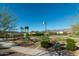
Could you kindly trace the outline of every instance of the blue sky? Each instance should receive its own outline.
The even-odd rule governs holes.
[[[42,4],[40,3],[35,4],[33,3],[24,3],[26,4],[18,3],[20,4],[16,3],[18,4],[12,3],[14,4],[10,4],[6,3],[8,4],[0,4],[0,8],[4,7],[3,6],[7,7],[9,12],[12,14],[16,15],[17,19],[17,27],[18,29],[23,26],[27,26],[27,24],[30,28],[30,31],[34,30],[38,31],[36,30],[42,31],[40,30],[44,30],[44,25],[42,24],[44,20],[47,22],[47,28],[50,30],[59,29],[63,29],[70,28],[72,24],[79,21],[79,4],[73,4],[75,3],[70,4],[66,4],[62,3],[64,4],[58,3],[60,4],[56,3],[47,4],[49,3]]]

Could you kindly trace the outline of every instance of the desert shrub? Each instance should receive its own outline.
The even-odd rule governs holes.
[[[67,50],[69,50],[73,51],[77,48],[76,47],[75,43],[69,42],[67,45]]]
[[[72,39],[68,38],[66,41],[68,42],[66,43],[72,42],[73,43],[77,43]]]
[[[46,36],[42,36],[41,38],[41,42],[40,42],[42,47],[45,48],[49,48],[50,46],[50,41],[49,37],[45,35]]]
[[[67,50],[69,50],[74,51],[76,48],[75,42],[76,43],[73,39],[67,39],[67,47],[66,45]]]

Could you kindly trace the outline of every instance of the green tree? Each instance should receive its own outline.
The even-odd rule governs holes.
[[[8,32],[13,31],[16,29],[16,21],[15,23],[16,19],[16,18],[7,11],[9,10],[5,7],[3,7],[1,12],[0,13],[0,32],[1,30],[4,34],[4,37],[5,39]]]
[[[25,30],[23,34],[24,34],[25,42],[28,43],[29,39],[29,26],[25,26],[23,29]]]

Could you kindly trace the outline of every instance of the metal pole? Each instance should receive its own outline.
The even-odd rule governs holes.
[[[45,20],[45,32],[47,32],[47,22]]]
[[[47,22],[45,21],[43,21],[44,29],[45,34],[47,31]]]

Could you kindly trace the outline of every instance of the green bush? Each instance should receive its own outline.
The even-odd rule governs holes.
[[[69,38],[68,40],[67,38],[67,43],[72,42],[72,43],[76,43],[74,40]]]
[[[76,50],[76,45],[75,44],[76,42],[72,39],[67,39],[67,48],[66,46],[67,50],[73,51]]]
[[[49,37],[45,35],[46,36],[42,36],[41,38],[41,42],[40,42],[42,47],[45,48],[49,48],[50,47],[49,42],[50,44],[50,40]]]
[[[67,50],[69,50],[73,51],[77,48],[76,47],[75,43],[69,42],[67,45]]]

